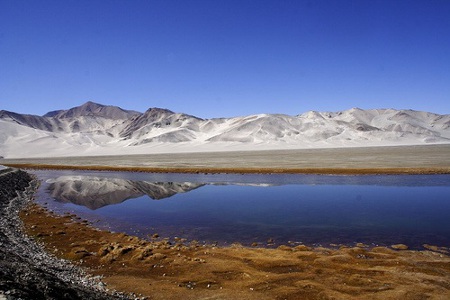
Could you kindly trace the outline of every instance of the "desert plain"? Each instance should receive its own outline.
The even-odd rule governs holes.
[[[273,150],[201,152],[155,154],[146,154],[99,156],[55,157],[8,159],[0,160],[1,164],[17,167],[30,168],[112,170],[123,171],[170,172],[194,173],[198,172],[221,173],[304,173],[337,174],[425,174],[450,173],[450,144],[439,144],[435,145],[360,147],[327,148],[288,150]]]

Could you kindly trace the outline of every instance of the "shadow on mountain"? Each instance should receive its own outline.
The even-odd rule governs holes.
[[[190,191],[206,185],[202,183],[180,182],[157,182],[135,181],[113,178],[105,178],[89,176],[62,176],[57,178],[49,180],[47,189],[50,195],[57,201],[63,203],[72,203],[77,205],[81,205],[93,210],[109,205],[121,203],[129,199],[141,197],[146,195],[152,199],[157,200],[168,198],[176,194]]]

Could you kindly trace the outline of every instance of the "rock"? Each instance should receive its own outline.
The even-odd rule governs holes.
[[[167,256],[161,253],[155,253],[151,256],[153,260],[161,260],[166,258]]]
[[[394,244],[396,245],[391,245],[391,249],[392,248],[396,250],[407,250],[408,248],[408,246],[403,244]]]
[[[103,257],[110,253],[114,248],[114,247],[110,245],[106,245],[106,246],[101,247],[97,253],[98,256]]]
[[[122,248],[121,248],[119,252],[120,255],[124,255],[134,250],[134,247],[132,246],[126,246]]]
[[[88,250],[83,247],[79,247],[72,249],[67,258],[71,260],[79,260],[84,258],[85,257],[92,255]]]
[[[136,250],[137,254],[132,259],[143,260],[151,256],[152,256],[153,249],[149,247],[144,247],[146,248],[141,248]]]

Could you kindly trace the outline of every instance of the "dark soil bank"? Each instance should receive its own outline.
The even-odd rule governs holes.
[[[24,235],[18,213],[31,199],[38,184],[28,173],[15,169],[0,170],[0,298],[13,299],[125,299],[125,297],[117,294],[113,295],[108,293],[99,279],[86,276],[81,270],[65,261],[56,258],[46,253],[35,241]]]

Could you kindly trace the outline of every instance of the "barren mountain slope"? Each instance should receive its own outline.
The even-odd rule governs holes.
[[[400,145],[450,143],[450,116],[411,110],[378,109],[364,110],[356,108],[339,112],[318,112],[312,111],[294,116],[279,114],[263,114],[229,118],[203,119],[197,117],[160,108],[150,108],[144,113],[126,110],[116,107],[87,102],[81,106],[69,109],[50,112],[43,116],[24,115],[0,110],[0,155],[8,158],[21,157],[130,154],[147,153],[215,151],[232,150],[296,149],[305,148],[361,146]]]

